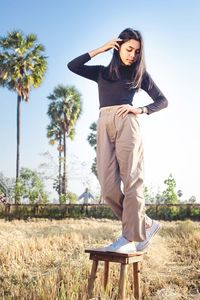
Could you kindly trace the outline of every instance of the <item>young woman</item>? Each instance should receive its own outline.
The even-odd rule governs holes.
[[[143,147],[138,118],[138,115],[145,113],[149,115],[168,106],[168,101],[147,72],[145,67],[143,39],[139,31],[128,28],[120,33],[118,38],[113,39],[102,46],[78,57],[68,63],[68,68],[73,72],[88,79],[95,81],[98,85],[99,94],[100,110],[97,129],[97,171],[103,198],[117,216],[122,222],[122,235],[112,244],[106,247],[107,251],[138,251],[142,250],[148,246],[152,238],[160,227],[160,223],[149,218],[145,213],[145,204],[143,192]],[[113,48],[113,56],[108,66],[96,65],[84,65],[93,57]],[[135,93],[141,89],[145,90],[153,101],[146,106],[137,108],[132,105],[132,101]],[[123,184],[123,192],[121,189],[121,181]]]

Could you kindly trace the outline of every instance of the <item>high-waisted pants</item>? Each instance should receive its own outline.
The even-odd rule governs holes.
[[[127,114],[125,117],[115,115],[119,106],[110,106],[110,107],[100,109],[99,118],[97,124],[97,170],[98,178],[101,188],[101,193],[104,200],[111,208],[114,213],[122,222],[122,235],[130,241],[143,241],[146,237],[146,233],[145,226],[151,226],[152,221],[145,213],[145,207],[143,179],[143,146],[138,117],[132,113]]]

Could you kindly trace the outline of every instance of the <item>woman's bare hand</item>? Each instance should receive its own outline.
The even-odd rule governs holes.
[[[128,113],[132,113],[136,115],[139,114],[141,114],[141,109],[139,108],[135,108],[132,106],[128,104],[124,105],[121,105],[118,109],[116,115],[119,116],[125,117]]]
[[[101,47],[100,47],[103,51],[104,52],[114,48],[114,49],[119,50],[120,45],[117,43],[123,40],[119,38],[114,38],[116,39],[113,39],[106,43]]]
[[[114,48],[114,50],[115,48],[118,52],[120,45],[117,43],[123,40],[119,38],[116,38],[106,43],[102,46],[96,49],[89,52],[89,54],[91,58],[99,54],[107,51]]]

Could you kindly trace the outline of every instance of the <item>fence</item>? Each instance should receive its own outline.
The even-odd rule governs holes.
[[[0,218],[13,219],[41,218],[45,218],[60,219],[70,217],[79,218],[84,217],[105,218],[116,219],[116,217],[111,210],[106,204],[33,204],[8,204],[0,204]],[[200,204],[195,203],[193,204],[146,204],[146,213],[151,217],[155,219],[172,220],[181,220],[189,218],[195,220],[200,220]]]

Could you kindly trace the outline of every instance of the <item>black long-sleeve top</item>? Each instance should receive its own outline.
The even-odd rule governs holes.
[[[69,62],[67,66],[73,72],[88,79],[95,81],[98,85],[99,95],[100,108],[103,107],[117,105],[128,104],[132,105],[133,98],[136,91],[136,89],[127,87],[127,83],[130,82],[130,77],[129,66],[120,66],[119,70],[120,76],[120,80],[110,80],[103,75],[107,72],[107,67],[100,65],[85,65],[91,58],[89,53],[85,53]],[[147,105],[146,106],[149,114],[160,110],[168,106],[168,101],[149,75],[147,71],[145,71],[142,78],[141,87],[144,91],[146,91],[153,101],[154,102]]]

